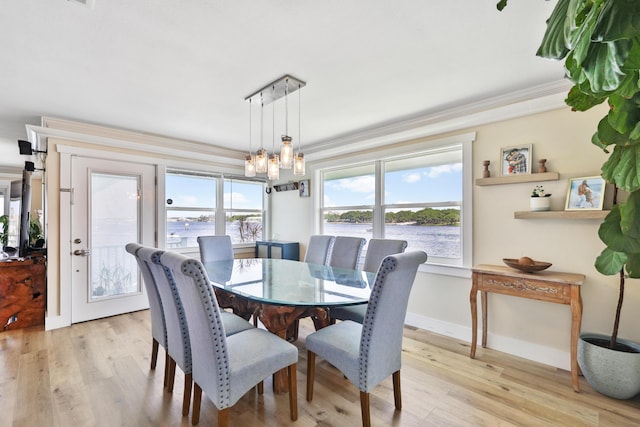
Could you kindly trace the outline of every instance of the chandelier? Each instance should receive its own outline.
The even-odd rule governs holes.
[[[293,169],[294,175],[305,175],[305,164],[304,155],[301,151],[300,129],[301,125],[301,100],[300,89],[305,86],[305,82],[289,75],[284,76],[268,84],[245,98],[249,105],[249,152],[245,157],[245,177],[253,177],[258,173],[266,173],[269,180],[278,180],[280,169]],[[298,91],[298,131],[297,152],[294,151],[292,138],[289,134],[289,94]],[[275,101],[284,98],[285,114],[285,122],[284,133],[281,137],[281,146],[278,154],[275,145]],[[268,153],[263,144],[264,124],[264,106],[272,103],[272,154]],[[254,154],[252,150],[252,111],[255,105],[260,105],[260,146]]]

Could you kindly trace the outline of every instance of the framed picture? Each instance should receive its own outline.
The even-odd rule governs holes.
[[[566,200],[565,210],[602,210],[603,206],[605,187],[605,180],[600,176],[592,176],[590,177],[581,177],[569,179],[569,183]]]
[[[310,195],[310,181],[308,180],[301,180],[299,183],[298,187],[299,191],[299,196],[302,197],[309,197]]]
[[[505,176],[523,174],[531,174],[532,145],[530,144],[501,148],[501,175]]]

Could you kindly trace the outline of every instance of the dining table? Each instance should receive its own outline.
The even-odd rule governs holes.
[[[248,320],[253,316],[261,322],[267,330],[285,339],[291,338],[290,331],[297,326],[297,320],[306,317],[311,317],[317,330],[329,325],[330,321],[329,312],[332,307],[338,307],[363,304],[367,304],[375,278],[375,273],[334,267],[292,260],[269,258],[246,258],[230,260],[209,262],[203,264],[213,287],[220,307],[232,309],[234,313]],[[286,369],[274,375],[273,388],[276,393],[288,392]]]

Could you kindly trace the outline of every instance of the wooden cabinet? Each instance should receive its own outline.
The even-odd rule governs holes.
[[[42,257],[34,258],[4,260],[0,261],[0,331],[19,329],[26,327],[44,325],[46,293],[46,259]]]
[[[286,259],[299,261],[299,242],[267,241],[257,241],[256,244],[255,256],[258,258],[269,258]]]

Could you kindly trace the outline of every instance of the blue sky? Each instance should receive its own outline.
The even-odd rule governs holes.
[[[416,203],[448,201],[457,201],[462,200],[462,163],[456,163],[438,166],[410,169],[385,173],[385,204]],[[346,206],[369,205],[374,203],[374,175],[364,175],[356,177],[333,180],[325,183],[324,192],[325,206]]]

